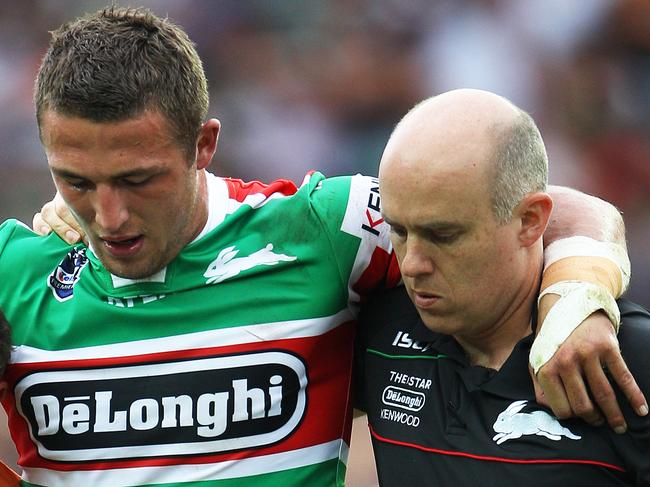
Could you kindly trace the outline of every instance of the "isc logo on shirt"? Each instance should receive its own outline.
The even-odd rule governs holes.
[[[203,358],[173,362],[76,370],[36,372],[22,379],[15,388],[18,410],[27,421],[40,455],[46,459],[72,462],[102,459],[119,459],[177,455],[196,455],[225,452],[268,445],[283,440],[299,425],[305,412],[307,383],[305,365],[297,356],[283,351],[275,351]]]

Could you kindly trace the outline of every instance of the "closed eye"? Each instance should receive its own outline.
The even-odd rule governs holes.
[[[432,232],[428,236],[428,238],[431,242],[445,245],[454,243],[458,239],[460,235],[459,233],[453,233],[449,234]]]
[[[134,187],[142,186],[146,184],[151,180],[153,176],[145,175],[141,176],[133,176],[122,178],[121,181],[124,185]]]
[[[68,186],[73,189],[79,191],[85,191],[93,188],[93,186],[91,182],[82,178],[62,178],[63,182]]]

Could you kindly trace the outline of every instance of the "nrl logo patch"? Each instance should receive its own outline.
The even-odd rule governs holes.
[[[88,262],[86,254],[86,249],[82,248],[76,249],[71,250],[47,279],[47,285],[51,288],[55,298],[61,302],[65,301],[73,297],[73,288],[79,278],[79,274]]]

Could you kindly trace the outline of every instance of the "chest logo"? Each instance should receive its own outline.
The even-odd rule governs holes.
[[[498,445],[510,439],[516,439],[526,435],[534,435],[543,436],[554,441],[558,441],[563,437],[575,440],[581,439],[581,436],[575,435],[567,428],[562,426],[555,417],[544,411],[540,410],[529,413],[521,413],[528,401],[524,400],[513,401],[502,413],[501,411],[492,427],[497,434],[492,438]]]
[[[43,370],[27,375],[16,384],[15,390],[17,410],[27,421],[29,434],[43,459],[67,462],[104,461],[108,459],[130,459],[227,453],[271,445],[289,437],[301,423],[307,411],[307,375],[305,363],[296,355],[282,351],[269,351],[208,356],[179,361],[124,364],[102,367]]]
[[[52,273],[47,277],[47,285],[51,288],[55,298],[61,302],[65,301],[73,297],[74,286],[79,279],[80,273],[88,262],[85,248],[75,249],[69,251],[65,257]]]
[[[215,284],[234,277],[243,271],[262,265],[271,266],[283,261],[291,261],[296,260],[296,256],[290,256],[273,252],[273,245],[270,243],[263,248],[247,256],[241,257],[236,257],[239,251],[235,246],[227,247],[220,251],[216,259],[210,263],[203,275],[207,280],[207,284]]]

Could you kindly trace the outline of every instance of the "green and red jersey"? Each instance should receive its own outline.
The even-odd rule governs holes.
[[[10,387],[2,403],[8,414],[11,434],[19,452],[24,485],[101,486],[163,485],[170,486],[227,486],[234,485],[331,486],[343,484],[351,424],[350,380],[355,322],[359,304],[370,291],[399,283],[399,273],[388,237],[388,227],[380,217],[377,180],[361,176],[330,178],[313,172],[299,189],[286,180],[266,185],[208,176],[210,208],[207,228],[164,269],[148,278],[135,281],[112,276],[85,246],[70,247],[56,236],[40,237],[13,219],[0,225],[0,304],[11,325],[15,347],[6,376]]]

